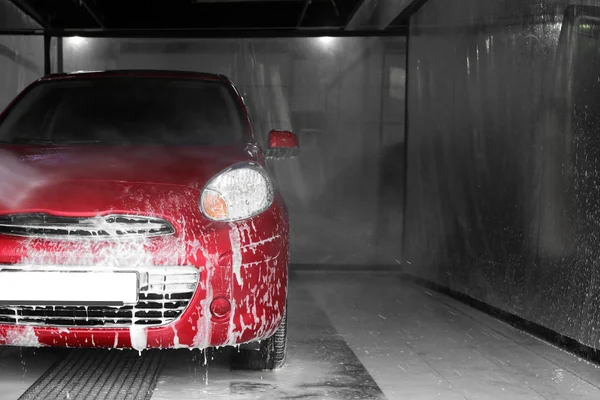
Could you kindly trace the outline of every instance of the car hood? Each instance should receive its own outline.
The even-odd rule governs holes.
[[[136,210],[143,211],[143,203],[155,203],[157,198],[171,195],[175,192],[199,191],[211,178],[224,169],[239,162],[255,160],[244,146],[220,146],[184,148],[155,146],[134,147],[130,146],[41,146],[5,145],[0,147],[0,213],[17,212],[87,213]]]

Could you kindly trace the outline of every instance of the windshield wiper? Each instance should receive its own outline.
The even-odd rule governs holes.
[[[15,138],[9,141],[5,141],[4,143],[17,144],[56,144],[54,141],[45,139],[41,139],[21,138]]]
[[[94,144],[101,143],[101,141],[99,140],[68,140],[64,141],[56,142],[55,144],[61,145],[64,144]]]
[[[59,145],[80,144],[95,144],[101,142],[98,140],[75,140],[57,141],[46,139],[17,138],[8,141],[4,141],[0,142],[0,143],[13,144],[29,144],[52,145]]]

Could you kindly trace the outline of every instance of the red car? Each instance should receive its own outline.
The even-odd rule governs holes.
[[[289,232],[287,210],[275,183],[266,168],[264,158],[284,158],[298,153],[297,136],[287,131],[270,131],[268,147],[264,152],[255,139],[251,120],[241,97],[229,79],[221,75],[159,71],[112,71],[49,75],[32,84],[0,115],[0,345],[53,346],[145,349],[152,348],[201,348],[247,344],[249,368],[270,369],[280,367],[285,359]]]

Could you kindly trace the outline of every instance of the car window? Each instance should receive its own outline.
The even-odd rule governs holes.
[[[216,145],[230,144],[241,140],[244,133],[242,114],[231,90],[222,82],[187,79],[177,80],[162,78],[105,77],[90,79],[76,79],[44,82],[29,90],[0,123],[0,142],[49,141],[53,143],[66,143],[83,142],[107,144]]]

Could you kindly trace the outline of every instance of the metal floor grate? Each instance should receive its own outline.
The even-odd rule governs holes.
[[[140,355],[135,351],[99,350],[75,350],[70,351],[67,357],[55,364],[22,395],[19,400],[129,400],[149,400],[152,396],[159,375],[164,364],[164,351],[156,350],[145,351]]]

